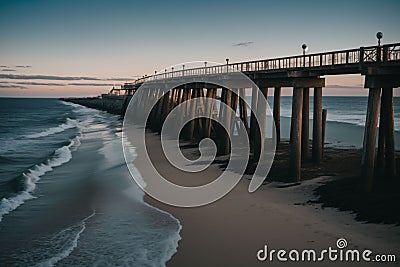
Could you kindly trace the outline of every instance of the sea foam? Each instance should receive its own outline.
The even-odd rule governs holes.
[[[28,135],[24,135],[24,138],[33,138],[31,139],[37,138],[44,137],[58,133],[65,131],[65,130],[77,127],[77,121],[69,118],[67,118],[66,122],[59,125],[58,126],[49,128],[44,131],[37,133],[30,134]]]
[[[34,166],[24,173],[22,175],[24,179],[24,190],[19,192],[14,196],[7,198],[3,198],[0,202],[0,223],[2,220],[3,216],[8,214],[16,209],[26,201],[32,199],[37,198],[31,194],[36,188],[36,184],[40,179],[40,177],[57,167],[70,161],[72,157],[72,152],[78,148],[80,144],[80,136],[76,136],[68,145],[62,147],[55,150],[53,154],[45,163],[41,163]]]
[[[96,213],[94,210],[93,213],[76,224],[61,231],[57,234],[54,238],[63,242],[55,242],[55,247],[60,246],[61,251],[54,256],[50,258],[44,260],[35,265],[35,267],[49,267],[53,266],[58,262],[63,259],[69,256],[78,245],[78,242],[81,234],[85,231],[86,227],[86,221],[96,215]]]

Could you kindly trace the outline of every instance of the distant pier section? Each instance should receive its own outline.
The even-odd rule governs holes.
[[[128,104],[132,96],[133,96],[132,91],[132,83],[128,83],[123,85],[117,89],[113,87],[107,94],[102,94],[101,96],[95,97],[71,98],[61,98],[61,100],[68,102],[79,104],[87,107],[96,109],[106,111],[113,114],[119,115],[123,115],[124,111],[124,107]]]

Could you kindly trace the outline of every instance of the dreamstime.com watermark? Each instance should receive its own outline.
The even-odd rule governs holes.
[[[391,262],[396,262],[396,254],[375,254],[369,249],[362,250],[354,249],[347,249],[347,240],[343,238],[339,238],[336,243],[336,247],[329,247],[320,251],[317,251],[313,249],[306,249],[300,250],[296,249],[288,250],[283,249],[277,250],[273,249],[269,249],[267,245],[263,245],[265,246],[257,252],[257,260],[264,262],[272,262],[276,261],[283,262],[320,262],[324,261],[339,262],[380,262],[384,263]]]

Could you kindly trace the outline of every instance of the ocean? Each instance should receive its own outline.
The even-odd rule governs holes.
[[[122,122],[118,116],[53,99],[0,98],[0,266],[164,266],[177,250],[181,227],[180,222],[171,215],[147,204],[143,201],[144,193],[140,190],[131,177],[123,157],[121,132]],[[323,105],[328,111],[326,142],[335,146],[361,147],[367,102],[367,97],[324,97]],[[289,138],[291,97],[282,97],[282,138]],[[395,97],[395,112],[396,146],[399,150],[400,138],[400,99]],[[135,148],[131,146],[129,164],[135,159]],[[271,107],[273,100],[270,96],[269,100]],[[312,100],[310,114],[312,119]],[[139,172],[132,175],[140,176]]]
[[[137,187],[126,166],[122,150],[121,133],[122,121],[116,116],[100,111],[51,99],[0,98],[0,266],[163,266],[176,251],[181,227],[179,221],[167,213],[149,205],[143,201],[144,193]],[[132,161],[135,156],[134,148],[131,148]]]
[[[327,109],[327,119],[325,140],[326,146],[330,146],[346,148],[361,148],[363,143],[364,129],[367,107],[368,98],[363,96],[323,96],[323,109]],[[281,96],[281,137],[284,139],[289,139],[290,133],[291,102],[292,98],[291,96]],[[395,139],[395,144],[396,150],[400,150],[400,97],[394,97],[394,117]],[[312,137],[313,97],[311,95],[310,100],[310,140]],[[273,103],[273,96],[268,96],[268,103],[272,113]],[[251,97],[248,97],[248,103],[251,103]],[[268,124],[267,126],[267,134],[268,132]]]
[[[328,110],[327,121],[334,122],[346,123],[354,125],[363,126],[365,125],[368,98],[363,96],[327,96],[323,98],[323,108]],[[281,116],[290,117],[291,115],[291,96],[282,96],[281,99]],[[396,131],[400,131],[400,97],[394,97],[394,122]],[[310,100],[310,119],[312,119],[313,105],[313,98],[311,95]],[[269,97],[268,101],[272,109],[273,103],[273,97]]]

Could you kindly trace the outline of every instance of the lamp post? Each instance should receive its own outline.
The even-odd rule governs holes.
[[[228,70],[229,58],[226,58],[226,63],[227,71],[225,72],[228,72]]]
[[[381,51],[381,40],[383,37],[383,33],[381,32],[377,32],[376,36],[378,40],[377,55],[377,61],[381,62],[380,61],[382,60],[381,55],[382,54]]]
[[[204,73],[207,74],[207,68],[206,70],[207,66],[207,62],[204,62],[204,66],[205,70],[204,68]]]
[[[171,73],[173,79],[174,71],[174,67],[171,68],[172,72]]]
[[[383,33],[381,32],[377,32],[376,36],[378,40],[378,46],[381,46],[381,40],[383,37]]]
[[[184,76],[185,65],[183,63],[182,68],[182,76]]]
[[[305,67],[305,54],[307,47],[307,45],[306,44],[302,44],[303,54],[303,67]]]

